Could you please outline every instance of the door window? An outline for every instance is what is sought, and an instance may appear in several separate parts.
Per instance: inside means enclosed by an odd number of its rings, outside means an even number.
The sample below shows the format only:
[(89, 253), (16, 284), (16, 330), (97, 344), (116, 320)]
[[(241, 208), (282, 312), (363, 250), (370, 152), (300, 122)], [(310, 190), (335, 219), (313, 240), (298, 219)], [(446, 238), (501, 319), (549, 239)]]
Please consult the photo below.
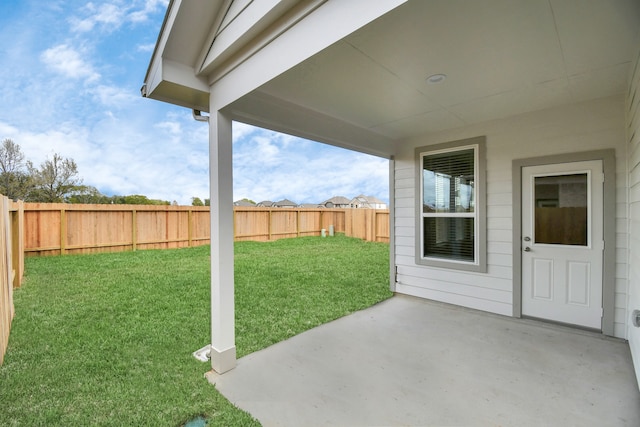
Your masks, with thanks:
[(578, 173), (578, 174), (547, 176), (539, 176), (534, 178), (535, 206), (535, 243), (546, 244), (588, 246), (588, 173)]

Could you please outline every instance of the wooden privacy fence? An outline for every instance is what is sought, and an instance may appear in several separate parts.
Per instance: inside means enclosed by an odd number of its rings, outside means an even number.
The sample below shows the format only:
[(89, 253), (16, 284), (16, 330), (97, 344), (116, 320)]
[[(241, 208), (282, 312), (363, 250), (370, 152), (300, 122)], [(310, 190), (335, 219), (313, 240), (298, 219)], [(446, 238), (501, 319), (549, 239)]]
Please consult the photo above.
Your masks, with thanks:
[[(209, 207), (126, 205), (92, 205), (24, 203), (24, 252), (30, 255), (48, 255), (121, 251), (143, 249), (160, 249), (196, 246), (210, 243), (210, 222)], [(236, 241), (248, 240), (267, 241), (285, 238), (320, 235), (323, 228), (328, 232), (332, 225), (336, 232), (370, 241), (389, 242), (389, 214), (387, 210), (356, 209), (304, 209), (235, 207), (234, 212), (234, 235)]]
[(24, 250), (27, 255), (49, 255), (121, 251), (143, 249), (160, 249), (185, 247), (209, 243), (209, 208), (201, 207), (134, 205), (107, 205), (24, 203)]
[(283, 238), (289, 238), (309, 236), (320, 236), (323, 229), (328, 233), (332, 225), (335, 232), (342, 233), (348, 236), (360, 238), (368, 241), (389, 242), (389, 214), (387, 210), (358, 209), (298, 208), (245, 208), (235, 207), (234, 212), (234, 235), (236, 241), (248, 240), (259, 241), (268, 241)]
[(4, 196), (0, 195), (0, 365), (2, 365), (8, 343), (12, 320), (14, 315), (13, 294), (13, 288), (20, 286), (24, 269), (24, 254), (22, 246), (22, 202), (14, 203)]

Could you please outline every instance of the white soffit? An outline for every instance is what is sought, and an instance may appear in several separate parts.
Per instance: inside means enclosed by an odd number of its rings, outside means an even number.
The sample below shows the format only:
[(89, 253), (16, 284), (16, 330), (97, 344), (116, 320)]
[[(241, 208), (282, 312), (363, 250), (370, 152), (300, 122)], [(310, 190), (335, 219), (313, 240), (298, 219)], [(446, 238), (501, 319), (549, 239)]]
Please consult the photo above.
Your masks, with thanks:
[[(487, 0), (470, 2), (466, 0), (411, 0), (268, 83), (259, 89), (271, 96), (382, 134), (391, 138), (403, 138), (565, 104), (624, 93), (640, 24), (640, 2), (633, 0)], [(446, 73), (447, 81), (436, 85), (426, 85), (425, 78), (434, 73)]]

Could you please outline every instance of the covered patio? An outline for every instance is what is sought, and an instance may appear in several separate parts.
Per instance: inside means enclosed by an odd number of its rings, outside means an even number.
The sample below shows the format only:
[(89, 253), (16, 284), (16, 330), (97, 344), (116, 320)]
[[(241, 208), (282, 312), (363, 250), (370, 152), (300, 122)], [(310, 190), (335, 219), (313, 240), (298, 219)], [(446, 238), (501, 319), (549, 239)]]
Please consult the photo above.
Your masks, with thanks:
[(595, 333), (526, 319), (515, 319), (408, 296), (398, 295), (382, 303), (312, 330), (240, 359), (235, 369), (222, 375), (210, 372), (207, 377), (226, 398), (254, 416), (265, 426), (425, 425), (432, 426), (640, 426), (640, 399), (628, 345), (625, 341)]
[[(226, 0), (199, 2), (172, 0), (141, 90), (142, 96), (190, 108), (196, 120), (208, 122), (211, 176), (211, 367), (210, 377), (224, 395), (267, 425), (640, 425), (640, 402), (631, 354), (640, 377), (640, 144), (640, 4), (633, 0), (600, 1), (564, 0), (479, 1), (449, 0), (263, 0)], [(237, 361), (236, 369), (233, 232), (233, 120), (389, 159), (390, 221), (389, 287), (397, 296), (383, 304), (332, 323)], [(558, 222), (537, 222), (546, 209), (581, 208), (581, 243), (543, 238), (535, 230), (568, 228)], [(438, 174), (449, 186), (439, 192), (431, 177)], [(576, 326), (569, 328), (534, 322), (526, 317)], [(546, 179), (553, 183), (549, 198), (543, 189)], [(441, 166), (453, 161), (457, 174)]]

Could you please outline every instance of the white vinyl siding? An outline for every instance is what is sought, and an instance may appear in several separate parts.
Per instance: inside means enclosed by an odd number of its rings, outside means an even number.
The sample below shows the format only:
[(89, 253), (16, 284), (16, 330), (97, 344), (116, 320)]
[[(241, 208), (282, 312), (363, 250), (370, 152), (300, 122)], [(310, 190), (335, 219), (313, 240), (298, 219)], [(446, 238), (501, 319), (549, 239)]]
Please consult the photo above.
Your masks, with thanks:
[[(395, 157), (395, 261), (397, 268), (396, 292), (418, 296), (510, 316), (514, 313), (513, 301), (512, 196), (512, 163), (514, 159), (612, 148), (616, 150), (617, 184), (616, 224), (617, 230), (615, 316), (614, 335), (626, 339), (627, 276), (626, 271), (626, 236), (625, 232), (627, 212), (626, 195), (626, 165), (624, 113), (624, 101), (622, 95), (536, 112), (403, 141), (403, 147)], [(415, 257), (416, 238), (420, 235), (416, 225), (415, 148), (469, 138), (486, 134), (486, 185), (487, 273), (471, 272), (431, 267), (418, 264)], [(640, 202), (640, 183), (637, 197)]]
[[(628, 171), (629, 189), (628, 193), (629, 213), (629, 223), (620, 224), (623, 218), (619, 215), (619, 225), (616, 229), (619, 243), (616, 250), (619, 266), (616, 271), (620, 277), (628, 271), (628, 282), (622, 279), (616, 280), (616, 300), (626, 295), (628, 286), (629, 299), (628, 306), (624, 308), (616, 306), (615, 322), (623, 322), (631, 317), (631, 312), (640, 308), (640, 245), (640, 54), (635, 63), (629, 91), (626, 101)], [(640, 387), (640, 329), (633, 326), (632, 322), (628, 321), (627, 339), (628, 338), (636, 372), (637, 379)], [(627, 192), (618, 192), (618, 204), (622, 206), (621, 199)], [(626, 252), (623, 243), (628, 234), (628, 252)]]

